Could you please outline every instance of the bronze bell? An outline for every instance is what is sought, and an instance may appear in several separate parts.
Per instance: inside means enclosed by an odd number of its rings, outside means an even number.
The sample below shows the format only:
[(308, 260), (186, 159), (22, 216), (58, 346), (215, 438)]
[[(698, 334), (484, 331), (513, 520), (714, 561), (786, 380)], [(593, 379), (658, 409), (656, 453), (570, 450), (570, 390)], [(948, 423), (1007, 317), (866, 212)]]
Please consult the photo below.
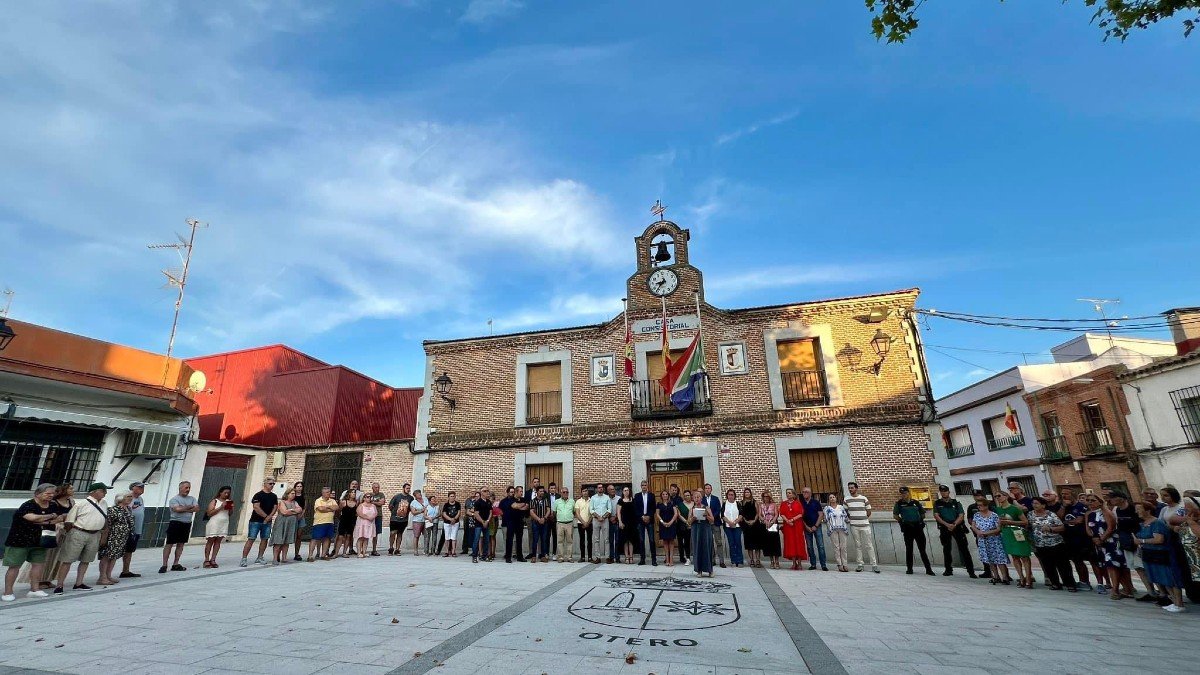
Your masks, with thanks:
[(654, 244), (654, 250), (652, 254), (652, 258), (655, 263), (660, 263), (668, 261), (671, 259), (671, 255), (668, 249), (669, 241), (665, 240), (662, 240)]

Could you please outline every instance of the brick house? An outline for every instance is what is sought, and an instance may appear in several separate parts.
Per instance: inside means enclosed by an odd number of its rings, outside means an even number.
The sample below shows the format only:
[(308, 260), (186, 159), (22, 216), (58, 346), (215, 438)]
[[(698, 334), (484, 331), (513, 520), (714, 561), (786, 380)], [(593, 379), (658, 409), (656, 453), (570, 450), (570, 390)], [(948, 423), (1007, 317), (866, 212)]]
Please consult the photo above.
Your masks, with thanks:
[[(305, 482), (309, 509), (323, 484), (340, 493), (355, 479), (367, 489), (376, 481), (390, 497), (411, 479), (416, 410), (421, 388), (395, 388), (343, 366), (329, 364), (284, 345), (272, 345), (187, 359), (188, 366), (206, 374), (206, 389), (197, 393), (199, 437), (188, 456), (182, 473), (193, 482), (193, 493), (206, 503), (222, 484), (232, 486), (235, 504), (233, 535), (245, 534), (249, 500), (265, 478), (273, 479), (278, 494), (297, 481)], [(197, 520), (192, 535), (201, 536), (204, 525)]]
[[(645, 479), (656, 492), (674, 482), (687, 489), (712, 483), (717, 494), (726, 488), (768, 490), (779, 500), (781, 489), (811, 486), (815, 492), (843, 494), (846, 481), (858, 481), (890, 531), (890, 507), (901, 485), (928, 491), (940, 480), (934, 452), (941, 447), (940, 432), (933, 423), (920, 339), (908, 315), (920, 293), (917, 289), (765, 307), (722, 309), (704, 302), (703, 274), (689, 259), (690, 232), (664, 219), (635, 237), (636, 269), (625, 283), (635, 376), (625, 378), (626, 320), (621, 314), (601, 324), (502, 335), (424, 342), (427, 361), (425, 393), (418, 411), (413, 483), (439, 493), (530, 484), (534, 476), (577, 490), (599, 482), (637, 485)], [(657, 381), (663, 372), (661, 320), (669, 316), (669, 350), (678, 359), (702, 325), (704, 375), (697, 383), (696, 401), (684, 411), (675, 408)], [(450, 385), (446, 395), (438, 394), (437, 380)], [(944, 453), (937, 462), (946, 476)]]
[(1086, 376), (1060, 382), (1026, 394), (1024, 398), (1034, 416), (1042, 462), (1047, 466), (1052, 484), (1059, 487), (1072, 487), (1077, 491), (1110, 488), (1132, 496), (1138, 494), (1147, 481), (1140, 469), (1135, 447), (1126, 419), (1130, 411), (1123, 387), (1117, 379), (1129, 370), (1125, 364), (1114, 364), (1088, 372)]

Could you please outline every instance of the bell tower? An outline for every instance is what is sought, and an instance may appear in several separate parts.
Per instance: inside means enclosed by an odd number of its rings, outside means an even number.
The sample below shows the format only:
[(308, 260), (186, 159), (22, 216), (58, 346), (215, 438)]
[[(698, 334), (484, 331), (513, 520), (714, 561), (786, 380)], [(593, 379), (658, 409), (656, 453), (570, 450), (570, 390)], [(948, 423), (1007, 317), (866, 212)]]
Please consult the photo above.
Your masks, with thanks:
[(690, 231), (664, 219), (651, 224), (635, 241), (637, 265), (635, 273), (627, 280), (627, 294), (630, 310), (661, 307), (664, 298), (668, 306), (694, 306), (695, 294), (699, 292), (702, 303), (704, 299), (701, 272), (689, 263)]

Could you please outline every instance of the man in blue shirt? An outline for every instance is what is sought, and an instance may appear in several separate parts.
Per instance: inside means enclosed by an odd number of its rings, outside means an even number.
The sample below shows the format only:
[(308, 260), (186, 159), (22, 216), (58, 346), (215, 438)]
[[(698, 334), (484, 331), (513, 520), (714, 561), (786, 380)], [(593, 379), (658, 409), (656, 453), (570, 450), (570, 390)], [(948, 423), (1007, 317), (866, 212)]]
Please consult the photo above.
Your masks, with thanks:
[[(811, 488), (806, 486), (802, 490), (801, 503), (804, 509), (803, 520), (805, 524), (805, 541), (809, 554), (810, 570), (815, 570), (819, 557), (819, 563), (823, 571), (828, 571), (823, 540), (823, 534), (821, 526), (825, 519), (822, 505), (819, 500), (814, 499)], [(812, 555), (815, 550), (818, 555)]]

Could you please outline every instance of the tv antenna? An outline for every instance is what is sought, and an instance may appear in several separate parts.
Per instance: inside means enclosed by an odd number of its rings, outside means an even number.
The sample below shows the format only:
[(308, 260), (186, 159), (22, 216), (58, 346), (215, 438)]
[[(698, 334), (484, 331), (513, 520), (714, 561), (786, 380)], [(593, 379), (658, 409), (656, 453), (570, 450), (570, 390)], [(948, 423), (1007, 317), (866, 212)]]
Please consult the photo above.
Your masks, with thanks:
[(0, 318), (8, 318), (9, 313), (15, 292), (7, 286), (2, 293), (5, 298), (4, 306), (2, 311), (0, 311)]
[(1085, 302), (1092, 304), (1094, 310), (1099, 313), (1103, 321), (1110, 344), (1110, 347), (1114, 346), (1111, 329), (1114, 326), (1119, 324), (1116, 320), (1110, 321), (1107, 316), (1105, 310), (1105, 306), (1111, 304), (1118, 304), (1122, 301), (1118, 299), (1081, 298), (1076, 301)]
[(167, 279), (166, 288), (174, 287), (178, 289), (177, 297), (174, 306), (174, 316), (169, 337), (163, 376), (164, 387), (175, 340), (180, 312), (184, 296), (196, 232), (200, 228), (206, 228), (209, 224), (190, 218), (185, 221), (190, 226), (190, 235), (186, 239), (181, 235), (176, 234), (177, 243), (153, 244), (147, 247), (152, 250), (172, 249), (179, 255), (182, 267), (178, 270), (172, 269), (161, 270)]

